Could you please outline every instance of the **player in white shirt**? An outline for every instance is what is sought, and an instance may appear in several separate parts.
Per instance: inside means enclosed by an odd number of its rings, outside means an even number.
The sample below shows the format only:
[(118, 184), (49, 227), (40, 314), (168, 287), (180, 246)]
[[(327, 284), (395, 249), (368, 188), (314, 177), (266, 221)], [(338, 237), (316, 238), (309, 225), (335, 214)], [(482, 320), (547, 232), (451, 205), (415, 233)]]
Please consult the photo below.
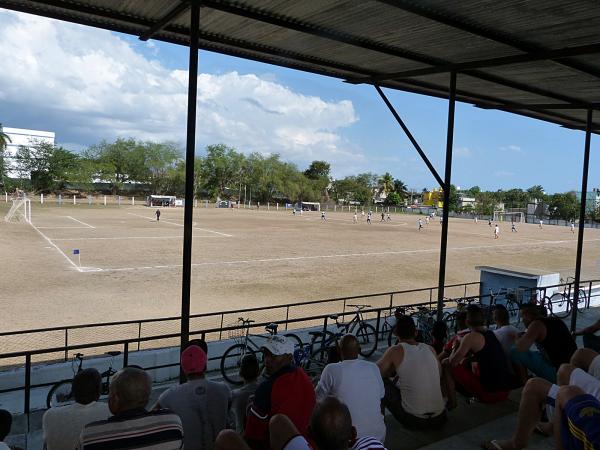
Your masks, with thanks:
[(499, 237), (499, 232), (500, 232), (498, 224), (495, 224), (494, 231), (494, 239), (498, 239)]
[(357, 223), (358, 221), (357, 217), (357, 213), (355, 212), (353, 216), (353, 223)]
[(540, 219), (539, 224), (539, 228), (542, 229), (543, 227), (543, 221), (544, 220)]
[(570, 227), (571, 231), (574, 235), (575, 231), (575, 223), (572, 221), (571, 220)]
[(422, 219), (418, 219), (418, 229), (420, 232), (423, 227), (423, 224)]
[(516, 226), (514, 222), (513, 222), (511, 226), (511, 232), (518, 232), (518, 229), (517, 231)]

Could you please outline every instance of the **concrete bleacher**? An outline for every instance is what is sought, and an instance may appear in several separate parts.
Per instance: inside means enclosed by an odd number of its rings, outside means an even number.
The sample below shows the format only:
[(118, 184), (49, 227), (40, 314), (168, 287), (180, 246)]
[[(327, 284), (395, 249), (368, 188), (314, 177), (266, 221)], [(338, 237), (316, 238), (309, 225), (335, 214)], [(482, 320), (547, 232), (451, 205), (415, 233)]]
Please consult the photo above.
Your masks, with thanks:
[[(449, 413), (448, 423), (439, 431), (411, 431), (404, 428), (390, 415), (386, 415), (387, 432), (386, 447), (391, 450), (434, 450), (473, 449), (480, 448), (480, 444), (487, 440), (510, 437), (515, 425), (521, 390), (514, 390), (506, 401), (492, 405), (472, 402), (465, 398), (460, 398), (458, 407)], [(26, 450), (42, 450), (43, 444), (41, 425), (43, 410), (31, 412), (29, 419), (29, 430), (27, 434), (27, 417), (22, 414), (15, 415), (12, 433), (7, 440), (9, 444), (18, 446)], [(600, 308), (591, 308), (578, 316), (578, 328), (582, 328), (591, 324), (600, 318)], [(553, 440), (534, 434), (528, 448), (544, 450), (554, 448)], [(175, 380), (154, 386), (150, 404), (152, 404), (164, 390), (175, 384)], [(380, 349), (368, 359), (376, 360), (380, 357), (384, 349)], [(220, 375), (216, 370), (208, 374), (210, 378), (220, 379)], [(582, 346), (581, 338), (578, 337), (578, 347)], [(564, 320), (570, 325), (570, 316)], [(10, 405), (0, 405), (5, 408)]]

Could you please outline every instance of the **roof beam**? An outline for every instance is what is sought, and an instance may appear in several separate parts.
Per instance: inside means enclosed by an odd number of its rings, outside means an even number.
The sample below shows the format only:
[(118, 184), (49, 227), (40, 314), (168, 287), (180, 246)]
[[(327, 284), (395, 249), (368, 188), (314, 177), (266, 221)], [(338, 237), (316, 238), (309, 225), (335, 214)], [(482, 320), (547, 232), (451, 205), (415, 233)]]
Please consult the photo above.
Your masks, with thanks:
[(183, 0), (168, 12), (165, 16), (146, 31), (138, 37), (142, 41), (146, 41), (152, 37), (172, 21), (188, 10), (191, 6), (190, 1), (188, 0)]
[(566, 56), (576, 56), (600, 53), (600, 43), (592, 44), (574, 47), (568, 47), (560, 49), (543, 51), (533, 54), (528, 54), (530, 53), (460, 63), (437, 66), (400, 72), (390, 73), (368, 79), (358, 79), (346, 80), (352, 83), (374, 83), (386, 80), (396, 80), (455, 71), (460, 72), (467, 70), (486, 68), (525, 63), (548, 60), (555, 58)]
[[(523, 41), (511, 35), (494, 30), (488, 28), (474, 23), (468, 23), (462, 20), (441, 13), (436, 11), (432, 8), (421, 5), (409, 0), (378, 0), (378, 1), (450, 27), (499, 43), (506, 45), (527, 53), (534, 54), (548, 50), (543, 47), (533, 43)], [(600, 79), (600, 70), (587, 64), (571, 59), (558, 57), (549, 59), (557, 64), (595, 77)]]

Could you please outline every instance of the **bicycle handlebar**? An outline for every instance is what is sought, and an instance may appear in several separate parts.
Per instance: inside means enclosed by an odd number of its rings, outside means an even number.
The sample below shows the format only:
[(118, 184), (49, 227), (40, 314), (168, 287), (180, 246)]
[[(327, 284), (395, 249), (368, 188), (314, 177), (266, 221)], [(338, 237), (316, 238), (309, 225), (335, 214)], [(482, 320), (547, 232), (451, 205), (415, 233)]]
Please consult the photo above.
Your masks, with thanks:
[(357, 308), (360, 309), (368, 308), (372, 306), (370, 305), (358, 305), (350, 304), (346, 306)]
[(238, 317), (238, 321), (240, 322), (244, 322), (242, 323), (247, 324), (255, 322), (255, 320), (249, 319), (245, 319), (242, 317)]

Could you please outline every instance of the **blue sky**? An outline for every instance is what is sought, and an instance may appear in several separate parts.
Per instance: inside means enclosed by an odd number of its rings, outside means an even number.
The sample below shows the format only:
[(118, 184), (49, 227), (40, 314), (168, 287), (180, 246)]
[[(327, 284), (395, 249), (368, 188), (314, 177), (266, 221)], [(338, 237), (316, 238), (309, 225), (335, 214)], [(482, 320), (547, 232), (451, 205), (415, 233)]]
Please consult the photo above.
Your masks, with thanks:
[[(0, 10), (0, 59), (9, 61), (10, 71), (0, 71), (0, 120), (5, 126), (56, 131), (58, 142), (74, 151), (103, 140), (131, 136), (139, 139), (184, 142), (188, 53), (186, 48), (156, 41), (145, 43), (133, 37), (8, 11)], [(373, 88), (369, 86), (347, 84), (339, 80), (202, 51), (199, 60), (200, 97), (198, 107), (198, 147), (221, 141), (242, 151), (277, 152), (302, 168), (316, 158), (330, 161), (334, 177), (369, 171), (381, 174), (387, 170), (413, 188), (434, 187), (434, 180)], [(579, 190), (584, 134), (539, 121), (502, 112), (477, 109), (469, 105), (457, 104), (453, 183), (462, 187), (478, 186), (492, 190), (541, 184), (549, 192)], [(442, 174), (445, 149), (447, 102), (414, 94), (387, 90), (388, 96), (438, 170)], [(596, 137), (592, 142), (589, 188), (600, 187), (600, 157)]]

